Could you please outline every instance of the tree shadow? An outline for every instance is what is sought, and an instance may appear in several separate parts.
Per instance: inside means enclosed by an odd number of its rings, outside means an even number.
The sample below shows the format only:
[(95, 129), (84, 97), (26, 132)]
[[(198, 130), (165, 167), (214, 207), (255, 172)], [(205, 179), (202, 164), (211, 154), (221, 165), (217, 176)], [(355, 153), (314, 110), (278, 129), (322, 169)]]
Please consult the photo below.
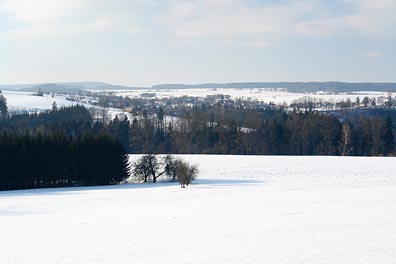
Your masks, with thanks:
[(45, 214), (46, 212), (37, 211), (33, 211), (15, 210), (0, 210), (0, 216), (5, 217), (22, 216), (36, 215), (41, 214)]
[(9, 197), (22, 196), (30, 196), (53, 195), (73, 195), (78, 193), (81, 194), (82, 192), (99, 191), (121, 190), (130, 189), (145, 189), (160, 188), (172, 186), (177, 186), (180, 184), (177, 182), (159, 182), (155, 183), (128, 183), (112, 185), (91, 186), (75, 187), (40, 188), (34, 189), (13, 190), (5, 191), (0, 191), (0, 199)]
[[(0, 191), (0, 200), (10, 197), (21, 196), (34, 196), (57, 195), (71, 195), (87, 193), (87, 194), (92, 191), (105, 191), (118, 190), (149, 189), (162, 188), (175, 186), (179, 186), (181, 185), (177, 182), (160, 181), (156, 183), (128, 183), (113, 185), (96, 186), (82, 187), (73, 187), (51, 188), (26, 189), (20, 190)], [(201, 187), (205, 187), (209, 186), (213, 187), (224, 186), (242, 186), (262, 184), (264, 182), (250, 179), (196, 179), (191, 184), (192, 186)]]
[(263, 181), (260, 181), (252, 179), (198, 179), (194, 181), (193, 184), (202, 185), (224, 186), (239, 186), (254, 185), (263, 184)]

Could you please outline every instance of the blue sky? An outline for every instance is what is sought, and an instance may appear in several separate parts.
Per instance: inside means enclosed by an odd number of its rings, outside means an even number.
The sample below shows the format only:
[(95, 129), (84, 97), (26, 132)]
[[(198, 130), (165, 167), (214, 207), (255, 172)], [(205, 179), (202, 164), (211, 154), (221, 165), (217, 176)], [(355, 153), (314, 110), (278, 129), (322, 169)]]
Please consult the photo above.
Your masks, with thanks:
[(390, 0), (183, 0), (0, 0), (0, 83), (33, 83), (75, 81), (100, 81), (133, 86), (145, 86), (161, 83), (186, 83), (264, 81), (307, 81), (396, 82), (396, 0)]

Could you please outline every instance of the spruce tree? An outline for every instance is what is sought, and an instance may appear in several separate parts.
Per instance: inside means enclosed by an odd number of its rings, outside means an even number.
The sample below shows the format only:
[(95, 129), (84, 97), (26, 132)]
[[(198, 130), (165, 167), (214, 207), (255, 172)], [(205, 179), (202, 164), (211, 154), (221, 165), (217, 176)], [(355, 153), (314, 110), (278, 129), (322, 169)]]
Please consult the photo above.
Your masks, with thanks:
[(0, 115), (2, 115), (2, 116), (7, 114), (8, 112), (7, 100), (6, 99), (1, 93), (0, 96)]

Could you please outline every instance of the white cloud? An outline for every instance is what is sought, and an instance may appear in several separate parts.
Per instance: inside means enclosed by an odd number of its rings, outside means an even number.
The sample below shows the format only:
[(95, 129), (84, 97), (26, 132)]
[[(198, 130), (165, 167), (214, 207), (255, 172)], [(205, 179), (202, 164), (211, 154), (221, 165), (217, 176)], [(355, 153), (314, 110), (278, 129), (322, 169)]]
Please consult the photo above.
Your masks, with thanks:
[(332, 36), (341, 33), (339, 32), (344, 30), (343, 24), (342, 26), (340, 20), (332, 18), (334, 19), (316, 19), (305, 21), (300, 22), (295, 25), (294, 28), (296, 33), (299, 34), (314, 37), (325, 37)]
[(348, 0), (344, 0), (344, 2), (354, 4), (358, 6), (361, 9), (377, 10), (392, 9), (396, 8), (396, 1), (392, 0)]
[[(169, 0), (165, 1), (153, 0), (0, 0), (0, 14), (6, 14), (16, 22), (2, 35), (25, 37), (30, 37), (41, 35), (79, 34), (93, 32), (110, 31), (137, 34), (151, 30), (170, 35), (175, 43), (184, 43), (188, 45), (228, 43), (250, 47), (269, 47), (280, 41), (296, 36), (315, 38), (346, 36), (385, 37), (396, 37), (396, 0), (338, 0), (337, 4), (324, 0), (298, 0), (276, 1), (240, 0)], [(329, 8), (331, 4), (335, 4), (336, 8)]]
[(339, 14), (335, 13), (327, 17), (323, 17), (323, 14), (319, 13), (319, 18), (301, 21), (296, 24), (295, 28), (297, 33), (310, 36), (317, 37), (351, 36), (358, 35), (368, 37), (378, 37), (382, 38), (395, 37), (396, 33), (394, 29), (396, 26), (396, 1), (392, 0), (343, 0), (343, 4), (348, 4), (353, 8), (348, 14)]
[(310, 13), (313, 9), (313, 1), (307, 0), (299, 1), (291, 4), (267, 5), (260, 5), (240, 0), (198, 0), (196, 1), (174, 1), (165, 19), (166, 23), (170, 28), (177, 38), (196, 40), (210, 40), (214, 42), (231, 40), (242, 39), (240, 42), (247, 46), (264, 47), (268, 47), (268, 44), (286, 35), (290, 35), (294, 29), (290, 26), (303, 14)]
[(175, 38), (179, 38), (185, 40), (190, 39), (190, 42), (214, 42), (232, 40), (245, 46), (268, 47), (267, 43), (273, 43), (283, 39), (295, 36), (303, 36), (316, 38), (346, 36), (383, 37), (396, 37), (396, 14), (396, 0), (340, 0), (335, 8), (331, 8), (326, 0), (306, 0), (265, 3), (257, 1), (229, 0), (191, 0), (177, 1), (171, 1), (170, 7), (165, 19), (167, 25), (173, 33)]
[(0, 4), (0, 11), (7, 12), (16, 20), (24, 22), (47, 22), (59, 20), (59, 19), (71, 14), (76, 11), (84, 7), (84, 1), (52, 0), (7, 0)]
[(383, 57), (383, 53), (379, 51), (369, 51), (365, 53), (365, 55), (367, 58), (374, 59), (378, 59)]
[(246, 42), (245, 41), (244, 46), (252, 48), (268, 48), (273, 46), (274, 44), (275, 43), (264, 40), (252, 40), (254, 41)]
[(156, 1), (152, 1), (130, 0), (132, 1), (120, 0), (109, 1), (103, 0), (7, 0), (0, 1), (0, 13), (6, 14), (14, 20), (13, 26), (9, 28), (2, 34), (14, 38), (30, 38), (36, 36), (52, 36), (82, 34), (91, 32), (110, 31), (120, 31), (130, 34), (139, 34), (147, 30), (146, 28), (140, 25), (138, 18), (144, 15), (143, 9), (147, 6), (152, 6)]

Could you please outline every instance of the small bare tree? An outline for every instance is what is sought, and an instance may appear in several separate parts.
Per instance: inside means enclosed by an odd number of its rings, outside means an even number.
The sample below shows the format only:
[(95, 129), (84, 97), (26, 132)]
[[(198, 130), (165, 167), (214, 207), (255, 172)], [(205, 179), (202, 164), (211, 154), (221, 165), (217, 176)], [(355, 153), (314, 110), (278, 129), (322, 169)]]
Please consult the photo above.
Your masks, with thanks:
[(170, 181), (176, 181), (176, 180), (180, 183), (182, 188), (185, 188), (191, 181), (195, 179), (198, 173), (198, 169), (196, 165), (191, 165), (186, 162), (180, 158), (176, 159), (169, 155), (165, 157), (165, 163), (166, 165), (165, 170), (168, 177)]
[(340, 153), (342, 156), (346, 156), (347, 155), (351, 152), (353, 151), (352, 142), (352, 130), (348, 122), (347, 122), (342, 125), (342, 131), (340, 145)]
[(176, 168), (176, 172), (177, 178), (180, 184), (181, 184), (181, 188), (184, 188), (189, 185), (190, 182), (195, 179), (198, 173), (198, 169), (196, 165), (191, 165), (181, 160), (178, 160)]

